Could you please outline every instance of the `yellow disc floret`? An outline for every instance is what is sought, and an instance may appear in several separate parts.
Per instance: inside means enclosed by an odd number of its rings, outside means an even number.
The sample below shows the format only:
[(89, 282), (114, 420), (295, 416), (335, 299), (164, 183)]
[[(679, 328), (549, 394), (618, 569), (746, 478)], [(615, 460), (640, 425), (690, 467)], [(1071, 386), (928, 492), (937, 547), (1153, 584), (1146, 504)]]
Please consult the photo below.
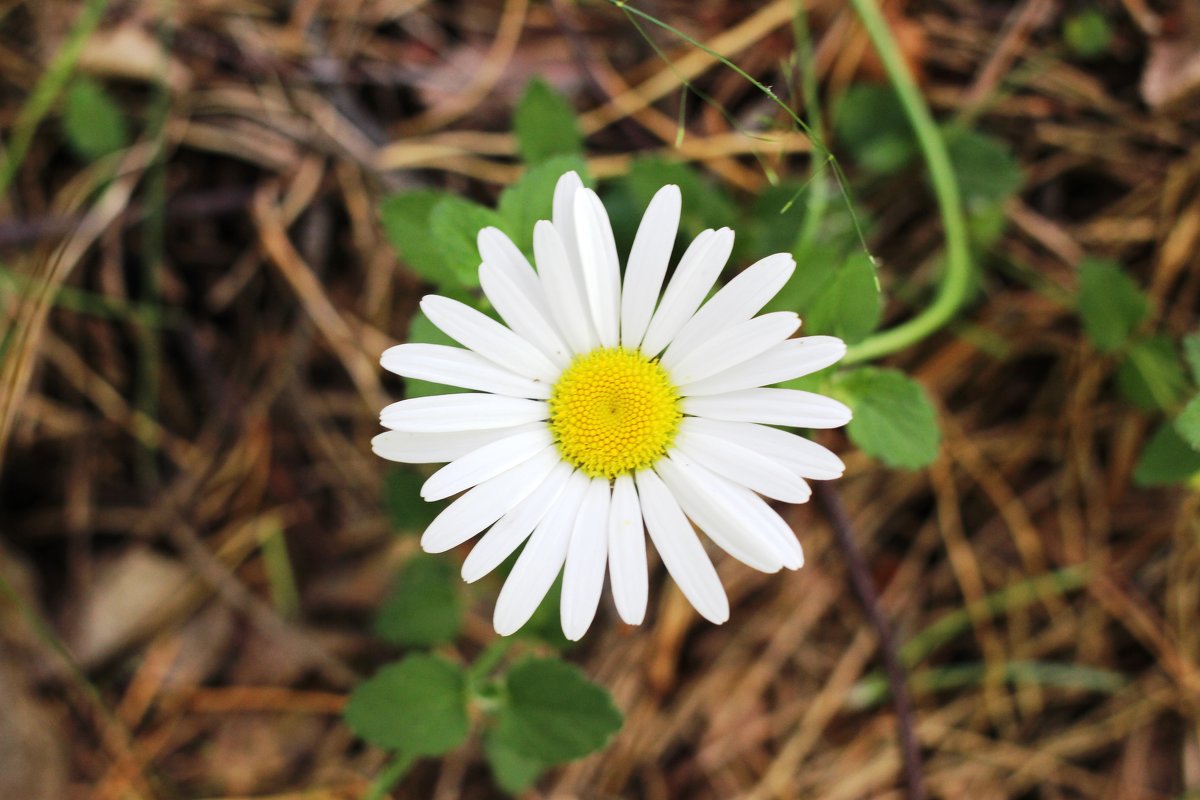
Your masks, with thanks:
[(638, 351), (621, 348), (602, 348), (577, 357), (564, 371), (554, 386), (549, 402), (550, 412), (549, 425), (563, 458), (591, 477), (611, 478), (649, 466), (664, 455), (674, 439), (682, 416), (679, 406), (679, 396), (664, 368)]

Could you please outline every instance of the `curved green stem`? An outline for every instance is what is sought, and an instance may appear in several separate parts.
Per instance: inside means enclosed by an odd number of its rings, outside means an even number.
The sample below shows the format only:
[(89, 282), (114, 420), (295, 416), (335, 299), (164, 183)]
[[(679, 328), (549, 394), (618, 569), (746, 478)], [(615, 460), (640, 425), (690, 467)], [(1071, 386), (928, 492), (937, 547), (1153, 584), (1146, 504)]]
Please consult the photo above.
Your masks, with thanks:
[(398, 751), (391, 761), (378, 775), (364, 794), (362, 800), (382, 800), (389, 796), (393, 788), (404, 778), (416, 759), (412, 756)]
[(895, 327), (878, 333), (851, 347), (842, 363), (847, 364), (876, 359), (902, 349), (919, 341), (948, 323), (966, 299), (970, 284), (971, 258), (958, 184), (951, 165), (945, 143), (884, 19), (875, 0), (850, 0), (880, 57), (913, 129), (930, 174), (933, 189), (941, 212), (947, 247), (945, 271), (932, 304), (916, 316)]
[[(914, 344), (947, 324), (965, 301), (970, 286), (971, 257), (958, 186), (943, 139), (885, 21), (875, 0), (850, 0), (880, 57), (913, 129), (927, 166), (942, 218), (947, 250), (945, 271), (932, 303), (916, 316), (893, 328), (879, 332), (850, 347), (843, 364), (856, 363), (880, 358)], [(816, 150), (828, 156), (842, 185), (840, 170), (821, 141), (819, 133), (811, 128), (771, 90), (728, 59), (674, 27), (628, 4), (627, 0), (607, 0), (613, 5), (623, 10), (636, 25), (635, 17), (642, 18), (669, 31), (702, 50), (744, 78), (784, 111), (812, 140)]]

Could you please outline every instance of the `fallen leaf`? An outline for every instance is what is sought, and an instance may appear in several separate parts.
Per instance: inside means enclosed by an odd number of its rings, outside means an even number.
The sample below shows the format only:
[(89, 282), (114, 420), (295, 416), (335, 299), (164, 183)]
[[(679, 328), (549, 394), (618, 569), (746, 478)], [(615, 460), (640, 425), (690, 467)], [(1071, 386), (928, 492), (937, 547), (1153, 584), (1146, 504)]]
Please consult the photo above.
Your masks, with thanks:
[(79, 603), (76, 620), (67, 642), (83, 667), (90, 667), (103, 662), (153, 633), (162, 622), (181, 609), (180, 604), (188, 602), (186, 588), (189, 571), (183, 564), (145, 549), (128, 551), (102, 567), (95, 582)]
[(186, 92), (192, 83), (191, 73), (182, 63), (173, 58), (164, 57), (162, 45), (152, 34), (136, 24), (128, 24), (114, 29), (98, 31), (88, 38), (79, 58), (78, 66), (84, 72), (100, 78), (113, 78), (151, 83), (158, 83), (165, 73), (167, 84), (175, 95)]
[(1143, 72), (1140, 89), (1144, 101), (1154, 109), (1161, 111), (1180, 106), (1200, 92), (1200, 3), (1184, 3), (1181, 9), (1163, 20), (1163, 34), (1151, 41), (1149, 55)]

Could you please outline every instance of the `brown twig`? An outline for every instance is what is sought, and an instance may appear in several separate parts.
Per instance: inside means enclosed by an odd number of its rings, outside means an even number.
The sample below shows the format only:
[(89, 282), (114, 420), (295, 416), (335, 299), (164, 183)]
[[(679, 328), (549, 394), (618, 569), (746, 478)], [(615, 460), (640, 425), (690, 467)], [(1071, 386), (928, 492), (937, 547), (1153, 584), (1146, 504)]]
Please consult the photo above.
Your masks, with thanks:
[(900, 661), (889, 624), (880, 606), (878, 594), (863, 555), (855, 539), (851, 521), (837, 490), (828, 482), (814, 482), (815, 491), (828, 516), (835, 535), (835, 539), (846, 560), (852, 583), (870, 624), (877, 636), (897, 718), (897, 729), (909, 800), (923, 800), (927, 797), (924, 787), (919, 746), (915, 733), (912, 705), (908, 689), (906, 671)]

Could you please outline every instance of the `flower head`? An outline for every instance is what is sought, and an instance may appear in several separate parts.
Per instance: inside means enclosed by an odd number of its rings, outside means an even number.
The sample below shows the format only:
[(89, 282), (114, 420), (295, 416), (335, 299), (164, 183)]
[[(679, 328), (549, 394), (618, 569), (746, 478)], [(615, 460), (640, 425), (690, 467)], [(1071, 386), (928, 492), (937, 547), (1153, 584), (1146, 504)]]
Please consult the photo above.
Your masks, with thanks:
[(789, 279), (796, 265), (789, 254), (774, 254), (745, 269), (706, 301), (732, 250), (730, 229), (706, 230), (694, 239), (662, 290), (679, 223), (681, 199), (677, 186), (663, 186), (645, 211), (622, 278), (609, 220), (599, 198), (570, 172), (556, 186), (552, 221), (538, 221), (534, 231), (535, 271), (515, 245), (494, 227), (479, 232), (481, 288), (507, 326), (453, 299), (428, 295), (420, 305), (430, 320), (464, 348), (414, 343), (395, 346), (383, 354), (382, 366), (403, 376), (469, 389), (474, 392), (405, 400), (385, 407), (372, 449), (384, 458), (409, 463), (446, 462), (421, 488), (430, 502), (463, 492), (429, 525), (420, 542), (429, 553), (447, 551), (486, 530), (462, 566), (464, 580), (477, 581), (525, 545), (497, 600), (493, 625), (506, 636), (526, 622), (562, 571), (561, 622), (568, 638), (579, 639), (594, 620), (607, 569), (618, 614), (631, 625), (643, 621), (648, 599), (646, 533), (685, 596), (703, 617), (720, 624), (729, 616), (728, 600), (695, 527), (734, 558), (765, 573), (801, 567), (804, 555), (793, 531), (762, 497), (799, 504), (811, 496), (806, 480), (839, 478), (844, 465), (830, 450), (778, 427), (831, 428), (849, 422), (850, 410), (831, 398), (798, 390), (764, 387), (823, 369), (845, 355), (844, 342), (829, 336), (793, 337), (801, 321), (790, 311), (756, 315)]

